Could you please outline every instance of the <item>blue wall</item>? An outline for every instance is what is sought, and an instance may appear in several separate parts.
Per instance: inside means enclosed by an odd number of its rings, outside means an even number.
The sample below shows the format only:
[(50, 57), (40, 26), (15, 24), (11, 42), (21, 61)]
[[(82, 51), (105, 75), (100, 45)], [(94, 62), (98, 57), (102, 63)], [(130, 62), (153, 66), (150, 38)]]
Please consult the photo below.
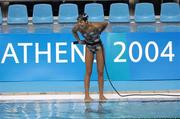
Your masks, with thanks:
[[(84, 54), (85, 46), (71, 44), (75, 40), (72, 34), (52, 34), (0, 34), (0, 92), (27, 92), (36, 91), (40, 92), (39, 88), (36, 87), (37, 84), (45, 88), (41, 91), (61, 91), (61, 85), (64, 82), (69, 82), (70, 86), (73, 92), (76, 88), (72, 88), (77, 81), (82, 82), (85, 73)], [(170, 32), (172, 33), (105, 33), (101, 36), (105, 49), (106, 63), (111, 80), (121, 82), (116, 86), (120, 90), (162, 90), (179, 89), (180, 75), (179, 66), (180, 68), (180, 33)], [(93, 70), (92, 80), (97, 80), (96, 63), (94, 63)], [(158, 81), (158, 85), (153, 88), (152, 86), (157, 84)], [(60, 88), (55, 87), (58, 83)], [(71, 89), (67, 87), (67, 92)], [(45, 55), (39, 54), (41, 53), (45, 53)], [(107, 78), (105, 72), (105, 80)], [(17, 88), (18, 84), (21, 88)], [(28, 90), (26, 87), (29, 85)], [(55, 88), (52, 88), (54, 84)], [(145, 87), (147, 88), (142, 88), (141, 86)], [(105, 90), (111, 90), (110, 88)], [(121, 88), (126, 87), (128, 88)]]

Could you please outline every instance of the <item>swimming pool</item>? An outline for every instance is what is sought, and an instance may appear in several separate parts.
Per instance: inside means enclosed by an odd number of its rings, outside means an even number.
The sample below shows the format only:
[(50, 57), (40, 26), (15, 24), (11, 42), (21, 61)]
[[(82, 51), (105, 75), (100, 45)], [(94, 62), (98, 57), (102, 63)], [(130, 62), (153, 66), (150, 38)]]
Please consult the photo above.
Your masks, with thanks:
[(132, 118), (130, 117), (137, 118), (180, 118), (180, 101), (175, 100), (173, 101), (167, 101), (169, 100), (163, 101), (113, 101), (101, 102), (95, 101), (91, 103), (85, 103), (81, 101), (70, 101), (72, 102), (65, 101), (55, 100), (52, 100), (48, 101), (9, 101), (11, 102), (5, 101), (1, 101), (0, 104), (0, 115), (1, 119), (47, 119), (76, 118), (91, 119), (97, 118), (101, 119), (105, 118), (109, 119), (110, 118)]

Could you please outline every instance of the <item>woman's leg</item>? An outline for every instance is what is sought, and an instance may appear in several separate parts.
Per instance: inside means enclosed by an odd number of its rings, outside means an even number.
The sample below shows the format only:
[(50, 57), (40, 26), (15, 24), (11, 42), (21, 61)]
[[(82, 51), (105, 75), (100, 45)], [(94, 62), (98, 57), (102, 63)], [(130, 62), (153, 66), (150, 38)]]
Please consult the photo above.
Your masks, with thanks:
[(86, 64), (86, 70), (84, 82), (85, 92), (85, 100), (88, 101), (92, 100), (90, 96), (89, 95), (89, 91), (90, 79), (92, 71), (92, 67), (94, 58), (94, 54), (92, 52), (91, 53), (87, 47), (86, 48), (85, 62)]
[(104, 60), (103, 49), (102, 48), (96, 52), (97, 67), (98, 73), (98, 81), (99, 85), (98, 83), (99, 89), (99, 96), (100, 100), (106, 100), (106, 99), (103, 93), (104, 83), (104, 76), (103, 78), (104, 72)]

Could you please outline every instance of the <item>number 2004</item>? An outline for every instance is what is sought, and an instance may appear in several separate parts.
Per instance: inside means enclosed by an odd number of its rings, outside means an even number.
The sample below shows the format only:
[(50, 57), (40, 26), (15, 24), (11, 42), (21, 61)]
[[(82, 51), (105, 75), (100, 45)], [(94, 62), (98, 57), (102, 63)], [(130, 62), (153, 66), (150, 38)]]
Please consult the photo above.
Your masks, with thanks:
[[(143, 53), (143, 49), (141, 44), (137, 41), (133, 41), (129, 46), (129, 57), (131, 61), (136, 63), (140, 61), (142, 57)], [(157, 43), (153, 41), (150, 41), (146, 44), (145, 49), (145, 56), (147, 60), (147, 61), (151, 62), (155, 62), (158, 58), (159, 54), (159, 49)], [(175, 57), (175, 54), (173, 54), (172, 41), (169, 41), (164, 48), (160, 55), (160, 57), (164, 57), (169, 58), (169, 62), (172, 62), (173, 61), (173, 57)], [(114, 62), (127, 62), (127, 59), (122, 58), (123, 54), (125, 53), (126, 47), (125, 43), (120, 41), (116, 42), (114, 42), (114, 46), (118, 46), (122, 47), (122, 49), (119, 54), (115, 57)], [(138, 50), (138, 57), (136, 58), (134, 58), (133, 53), (132, 54), (134, 46), (137, 46)], [(153, 46), (155, 51), (154, 56), (152, 57), (149, 56), (149, 47), (152, 46)]]

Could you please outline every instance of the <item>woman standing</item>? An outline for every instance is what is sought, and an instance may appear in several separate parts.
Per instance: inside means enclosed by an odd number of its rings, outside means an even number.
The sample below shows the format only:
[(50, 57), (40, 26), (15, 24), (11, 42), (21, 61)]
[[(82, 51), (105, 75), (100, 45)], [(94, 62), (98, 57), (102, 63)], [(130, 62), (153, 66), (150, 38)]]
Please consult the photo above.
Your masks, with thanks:
[[(95, 53), (96, 55), (97, 65), (98, 77), (99, 95), (99, 99), (102, 100), (106, 100), (106, 99), (103, 93), (104, 79), (103, 80), (104, 68), (104, 52), (102, 43), (100, 37), (101, 32), (105, 29), (108, 24), (107, 22), (93, 23), (88, 22), (88, 15), (84, 13), (80, 15), (79, 16), (77, 19), (77, 24), (73, 27), (72, 31), (74, 36), (77, 40), (79, 44), (86, 44), (85, 60), (86, 66), (86, 71), (84, 81), (85, 92), (85, 96), (84, 100), (87, 101), (91, 101), (92, 99), (89, 94), (90, 77), (92, 72), (92, 67)], [(78, 32), (80, 32), (85, 39), (86, 40), (80, 40), (79, 35), (78, 37)]]

